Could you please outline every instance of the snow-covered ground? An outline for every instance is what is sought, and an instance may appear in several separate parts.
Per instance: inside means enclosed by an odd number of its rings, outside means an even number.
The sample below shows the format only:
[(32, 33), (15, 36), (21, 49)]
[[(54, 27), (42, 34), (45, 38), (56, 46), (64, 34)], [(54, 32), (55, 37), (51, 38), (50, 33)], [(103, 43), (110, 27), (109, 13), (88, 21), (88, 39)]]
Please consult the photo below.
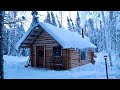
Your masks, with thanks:
[[(59, 71), (49, 70), (38, 68), (29, 67), (27, 68), (24, 67), (25, 64), (28, 59), (28, 57), (17, 57), (4, 55), (4, 75), (5, 79), (106, 79), (106, 78), (105, 61), (103, 56), (106, 54), (103, 53), (99, 53), (98, 55), (97, 53), (97, 58), (95, 58), (96, 63), (94, 65), (92, 64), (91, 63), (83, 66), (79, 66), (69, 70), (65, 70)], [(108, 61), (108, 67), (109, 79), (115, 79), (117, 75), (117, 68), (114, 66), (116, 65), (110, 66), (109, 62), (109, 58), (107, 61)]]

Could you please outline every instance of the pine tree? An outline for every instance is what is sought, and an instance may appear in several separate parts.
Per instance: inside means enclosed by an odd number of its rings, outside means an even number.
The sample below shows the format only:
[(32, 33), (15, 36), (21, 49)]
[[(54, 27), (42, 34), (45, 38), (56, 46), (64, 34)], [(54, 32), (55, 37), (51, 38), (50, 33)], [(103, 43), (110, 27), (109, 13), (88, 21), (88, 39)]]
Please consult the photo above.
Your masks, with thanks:
[(103, 24), (103, 39), (104, 37), (103, 42), (103, 50), (107, 51), (107, 42), (106, 37), (107, 39), (106, 32), (106, 25), (104, 13), (105, 12), (101, 11), (102, 18), (104, 26)]
[(62, 21), (63, 15), (63, 11), (59, 11), (60, 15), (60, 21), (61, 19), (60, 23), (62, 27)]
[(87, 21), (85, 21), (84, 28), (84, 32), (87, 37), (88, 35), (88, 31), (87, 30), (88, 24), (87, 26)]
[(52, 11), (51, 12), (51, 20), (52, 18), (51, 24), (55, 26), (56, 28), (57, 26), (56, 21), (54, 15)]
[(117, 16), (116, 14), (117, 18), (116, 25), (116, 52), (118, 57), (116, 58), (120, 59), (120, 18), (119, 14), (120, 16), (120, 11), (116, 11)]
[[(3, 36), (4, 44), (3, 42), (4, 48), (3, 47), (4, 51), (5, 56), (6, 55), (9, 54), (7, 55), (12, 55), (16, 56), (18, 54), (16, 48), (15, 50), (15, 46), (17, 42), (17, 31), (19, 27), (19, 24), (23, 21), (19, 21), (21, 20), (17, 17), (18, 11), (6, 11), (5, 13), (5, 17), (4, 22), (6, 26), (7, 23), (7, 27), (8, 25), (10, 29), (7, 29), (5, 26), (5, 29), (3, 31)], [(25, 17), (22, 16), (22, 17), (25, 21)]]
[(101, 20), (100, 21), (100, 27), (98, 40), (98, 46), (99, 44), (98, 49), (99, 52), (103, 50), (103, 38), (104, 40), (103, 35), (103, 30)]
[(58, 15), (56, 15), (59, 28), (62, 28), (62, 26), (58, 18)]
[(94, 40), (93, 42), (93, 36), (92, 32), (94, 31), (93, 19), (88, 18), (90, 19), (88, 21), (88, 25), (89, 29), (88, 27), (89, 31), (88, 36), (93, 44)]
[(77, 12), (76, 23), (76, 30), (80, 35), (81, 33), (81, 25), (80, 27), (81, 22), (78, 10)]
[(74, 32), (75, 32), (75, 29), (74, 24), (72, 19), (70, 18), (71, 27), (71, 31)]
[(98, 28), (97, 27), (95, 28), (94, 26), (95, 22), (94, 24), (93, 19), (89, 18), (88, 23), (89, 24), (85, 26), (87, 26), (89, 30), (88, 33), (88, 37), (89, 37), (91, 42), (96, 46), (97, 46), (97, 49), (95, 50), (97, 53), (98, 49)]
[(8, 46), (8, 55), (11, 55), (16, 56), (17, 52), (15, 48), (16, 40), (16, 32), (18, 27), (18, 23), (16, 22), (17, 18), (16, 19), (17, 14), (14, 10), (12, 13), (12, 16), (11, 16), (13, 19), (13, 24), (12, 24), (10, 29), (9, 30), (10, 32), (8, 38), (9, 41)]
[[(22, 23), (21, 24), (18, 29), (17, 32), (17, 36), (16, 39), (17, 37), (16, 42), (18, 42), (20, 40), (25, 32), (25, 30)], [(21, 49), (17, 50), (17, 55), (20, 56), (27, 56), (27, 52), (29, 52), (25, 49), (23, 48), (19, 48)]]
[(68, 30), (72, 31), (71, 22), (70, 24), (70, 19), (67, 17), (68, 29)]
[(70, 19), (67, 17), (68, 29), (69, 30), (73, 32), (75, 31), (75, 28), (73, 22), (71, 18)]
[(44, 21), (45, 22), (51, 24), (51, 21), (50, 14), (47, 10), (47, 16)]
[(6, 55), (8, 54), (8, 30), (5, 26), (4, 24), (3, 28), (3, 32), (2, 30), (3, 34), (3, 54)]
[(110, 14), (109, 19), (109, 27), (111, 40), (111, 50), (115, 53), (116, 53), (116, 49), (115, 51), (116, 45), (116, 19), (115, 12), (114, 11), (110, 11), (110, 12), (109, 16)]
[(12, 30), (12, 28), (9, 29), (8, 39), (9, 43), (8, 41), (8, 55), (11, 55), (12, 51), (12, 47), (13, 49), (12, 44), (13, 40), (12, 36), (15, 36), (11, 34)]
[(37, 17), (38, 13), (37, 11), (32, 11), (32, 13), (31, 13), (33, 17), (33, 18)]
[(88, 24), (89, 22), (89, 26), (92, 32), (93, 29), (94, 31), (94, 26), (93, 22), (94, 24), (93, 19), (90, 19), (89, 17)]

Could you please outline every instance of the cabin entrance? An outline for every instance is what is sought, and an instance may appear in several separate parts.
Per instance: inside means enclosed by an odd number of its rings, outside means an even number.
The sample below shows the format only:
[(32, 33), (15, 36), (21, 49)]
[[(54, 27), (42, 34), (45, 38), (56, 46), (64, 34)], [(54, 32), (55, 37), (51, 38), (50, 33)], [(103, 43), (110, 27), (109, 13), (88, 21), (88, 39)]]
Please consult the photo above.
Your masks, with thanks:
[(45, 55), (44, 50), (45, 52), (44, 47), (45, 46), (36, 46), (36, 67), (42, 67), (43, 68), (44, 66), (44, 62), (45, 58), (44, 60)]

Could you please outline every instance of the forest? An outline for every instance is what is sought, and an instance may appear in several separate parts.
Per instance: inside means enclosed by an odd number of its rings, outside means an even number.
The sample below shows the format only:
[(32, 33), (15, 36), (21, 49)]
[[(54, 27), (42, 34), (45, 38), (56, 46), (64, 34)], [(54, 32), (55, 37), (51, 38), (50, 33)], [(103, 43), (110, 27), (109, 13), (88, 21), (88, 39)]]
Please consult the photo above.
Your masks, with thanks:
[[(73, 32), (78, 32), (80, 35), (82, 29), (84, 30), (84, 34), (90, 38), (91, 42), (97, 46), (96, 52), (106, 51), (110, 53), (115, 53), (117, 58), (120, 57), (120, 46), (119, 48), (120, 42), (120, 32), (119, 28), (120, 20), (120, 15), (119, 17), (120, 12), (118, 11), (89, 11), (86, 17), (85, 23), (84, 26), (81, 26), (82, 21), (80, 16), (79, 11), (76, 11), (77, 16), (75, 22), (73, 22), (72, 18), (69, 16), (66, 18), (68, 30), (72, 31)], [(28, 22), (27, 21), (24, 15), (25, 13), (26, 15), (27, 11), (22, 12), (20, 11), (6, 11), (5, 14), (5, 22), (7, 22), (7, 24), (4, 24), (3, 31), (3, 47), (4, 55), (11, 55), (15, 56), (20, 55), (27, 56), (29, 51), (29, 50), (20, 49), (19, 51), (15, 50), (15, 44), (18, 42), (25, 32), (24, 25), (23, 27), (24, 22)], [(65, 28), (62, 26), (62, 22), (64, 22), (61, 18), (65, 17), (61, 15), (66, 11), (60, 11), (60, 13), (55, 15), (54, 12), (56, 11), (47, 11), (46, 16), (45, 20), (43, 21), (51, 24), (55, 26), (61, 28)], [(20, 13), (22, 13), (20, 17), (16, 16)], [(38, 17), (42, 17), (39, 15), (38, 13)]]
[[(66, 19), (67, 23), (67, 29), (71, 31), (72, 32), (78, 32), (81, 36), (82, 28), (83, 30), (85, 35), (89, 37), (91, 42), (98, 47), (96, 49), (95, 51), (96, 53), (101, 52), (103, 51), (108, 53), (109, 54), (109, 58), (112, 58), (113, 53), (115, 56), (114, 60), (116, 63), (119, 62), (120, 58), (120, 11), (87, 11), (86, 17), (84, 19), (84, 24), (81, 23), (83, 23), (82, 18), (80, 12), (83, 12), (81, 11), (76, 11), (76, 16), (74, 21), (73, 19), (70, 14), (71, 14), (70, 11), (57, 11), (59, 13), (55, 13), (56, 11), (46, 11), (46, 15), (41, 15), (43, 14), (39, 11), (5, 11), (4, 16), (4, 23), (2, 31), (3, 43), (3, 55), (16, 56), (28, 56), (30, 52), (29, 49), (21, 48), (18, 50), (15, 49), (15, 47), (16, 43), (20, 40), (26, 31), (25, 30), (25, 23), (29, 21), (30, 18), (32, 20), (33, 17), (31, 18), (26, 17), (29, 12), (32, 15), (29, 17), (36, 15), (40, 20), (40, 21), (52, 24), (53, 25), (60, 28), (65, 28), (63, 24), (64, 13), (66, 12), (70, 13), (69, 14)], [(112, 64), (112, 59), (110, 59), (111, 61), (111, 66)], [(26, 26), (29, 27), (29, 25)], [(43, 18), (44, 16), (44, 20)]]

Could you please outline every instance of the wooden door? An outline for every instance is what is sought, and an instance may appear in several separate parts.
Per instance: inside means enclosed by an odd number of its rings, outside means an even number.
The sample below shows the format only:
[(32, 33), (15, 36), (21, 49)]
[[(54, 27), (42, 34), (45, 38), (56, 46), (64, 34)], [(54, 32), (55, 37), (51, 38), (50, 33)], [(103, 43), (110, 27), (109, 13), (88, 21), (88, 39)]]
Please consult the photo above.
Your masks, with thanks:
[(44, 46), (37, 46), (36, 49), (36, 67), (43, 67), (44, 65)]

